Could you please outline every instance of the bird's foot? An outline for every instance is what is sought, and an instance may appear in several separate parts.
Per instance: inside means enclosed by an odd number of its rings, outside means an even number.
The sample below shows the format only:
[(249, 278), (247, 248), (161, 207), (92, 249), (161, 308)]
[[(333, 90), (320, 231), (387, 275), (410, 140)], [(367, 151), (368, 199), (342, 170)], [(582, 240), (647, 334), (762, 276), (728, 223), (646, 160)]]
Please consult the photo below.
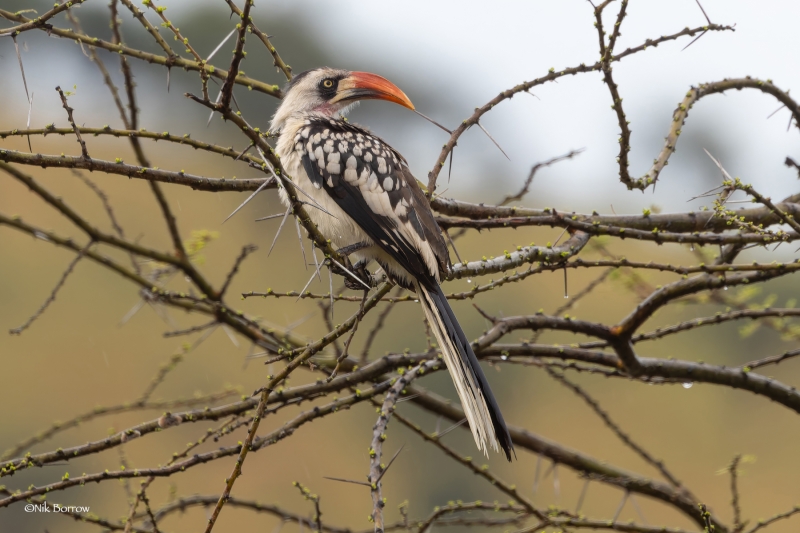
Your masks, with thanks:
[[(368, 261), (364, 260), (359, 260), (353, 267), (352, 272), (360, 279), (365, 282), (368, 286), (373, 287), (377, 285), (371, 274), (366, 267)], [(351, 278), (349, 280), (345, 279), (345, 285), (352, 290), (363, 290), (364, 286)], [(351, 283), (348, 286), (348, 280)]]
[(348, 256), (355, 252), (370, 246), (370, 244), (366, 242), (358, 242), (338, 249), (337, 252), (343, 256)]
[(343, 266), (347, 271), (334, 265), (334, 272), (343, 276), (346, 287), (352, 290), (362, 290), (376, 286), (376, 284), (366, 267), (368, 261), (364, 259), (359, 260), (354, 266), (349, 259), (349, 255), (372, 245), (367, 242), (359, 242), (340, 248), (337, 250), (344, 260)]
[(354, 265), (349, 261), (347, 255), (343, 255), (344, 264), (341, 265), (334, 263), (332, 267), (333, 272), (343, 277), (344, 283), (347, 288), (353, 290), (367, 290), (377, 285), (371, 274), (366, 268), (367, 261), (363, 260), (359, 261)]

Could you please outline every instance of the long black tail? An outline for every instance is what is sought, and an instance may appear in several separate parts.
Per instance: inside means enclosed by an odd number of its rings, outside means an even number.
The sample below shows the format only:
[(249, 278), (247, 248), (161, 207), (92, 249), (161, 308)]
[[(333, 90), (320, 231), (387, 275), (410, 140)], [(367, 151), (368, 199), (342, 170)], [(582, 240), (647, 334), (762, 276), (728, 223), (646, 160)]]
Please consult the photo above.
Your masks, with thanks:
[(447, 366), (453, 380), (478, 448), (488, 455), (488, 445), (498, 452), (501, 447), (510, 462), (514, 448), (500, 409), (468, 340), (458, 322), (440, 286), (436, 285), (435, 290), (428, 289), (417, 282), (416, 289), (428, 322), (439, 344)]

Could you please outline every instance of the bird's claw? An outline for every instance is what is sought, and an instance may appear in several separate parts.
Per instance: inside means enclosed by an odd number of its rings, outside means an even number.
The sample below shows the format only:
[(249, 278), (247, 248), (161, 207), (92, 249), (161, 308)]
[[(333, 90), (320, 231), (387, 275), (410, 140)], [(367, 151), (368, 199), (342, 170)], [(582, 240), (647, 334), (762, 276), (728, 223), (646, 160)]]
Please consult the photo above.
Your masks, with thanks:
[(370, 244), (366, 242), (359, 242), (340, 248), (336, 251), (343, 256), (348, 256), (353, 253), (357, 251), (361, 250), (370, 246)]
[[(345, 286), (349, 289), (354, 290), (365, 290), (365, 286), (374, 287), (375, 283), (372, 276), (366, 268), (366, 261), (360, 261), (353, 265), (346, 256), (343, 256), (343, 266), (346, 271), (336, 264), (332, 264), (332, 271), (337, 274), (343, 277)], [(354, 280), (354, 275), (357, 279)]]

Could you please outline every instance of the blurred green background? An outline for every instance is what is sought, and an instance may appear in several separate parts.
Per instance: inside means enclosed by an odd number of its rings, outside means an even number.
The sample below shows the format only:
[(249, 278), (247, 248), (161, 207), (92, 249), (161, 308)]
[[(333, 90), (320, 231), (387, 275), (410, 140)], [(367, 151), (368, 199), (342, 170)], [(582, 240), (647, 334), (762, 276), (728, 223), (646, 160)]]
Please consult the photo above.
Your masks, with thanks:
[[(524, 204), (587, 212), (637, 212), (654, 204), (669, 212), (702, 206), (685, 200), (718, 184), (720, 176), (701, 150), (707, 147), (729, 170), (776, 199), (797, 191), (796, 175), (781, 165), (785, 156), (799, 157), (796, 131), (786, 133), (786, 114), (764, 120), (779, 105), (761, 95), (739, 93), (702, 102), (693, 111), (678, 149), (655, 194), (628, 194), (616, 178), (617, 128), (606, 89), (595, 74), (564, 80), (502, 104), (484, 122), (511, 157), (508, 162), (478, 130), (460, 140), (446, 196), (491, 203), (518, 189), (533, 163), (584, 146), (587, 153), (539, 173)], [(592, 61), (597, 55), (590, 7), (583, 2), (432, 3), (292, 2), (256, 2), (255, 19), (296, 72), (322, 64), (381, 73), (401, 86), (421, 111), (451, 126), (503, 89), (556, 68)], [(0, 335), (0, 451), (51, 425), (95, 408), (135, 400), (168, 357), (199, 337), (164, 339), (162, 332), (201, 323), (204, 319), (146, 305), (121, 327), (122, 318), (140, 301), (135, 287), (86, 260), (80, 263), (49, 310), (22, 336)], [(753, 455), (740, 480), (744, 517), (756, 520), (786, 510), (800, 500), (797, 414), (746, 393), (704, 384), (659, 386), (573, 375), (636, 440), (661, 459), (717, 514), (730, 522), (728, 478), (717, 473), (738, 453)], [(747, 1), (703, 2), (715, 23), (738, 23), (736, 34), (708, 35), (681, 53), (682, 41), (630, 58), (615, 68), (634, 133), (632, 168), (640, 175), (659, 148), (674, 107), (691, 83), (748, 74), (771, 78), (785, 89), (800, 86), (795, 60), (800, 38), (789, 25), (800, 13), (793, 1), (754, 6)], [(361, 406), (303, 427), (293, 438), (250, 456), (233, 494), (310, 515), (311, 507), (290, 484), (296, 479), (320, 495), (324, 522), (366, 530), (371, 506), (366, 489), (325, 480), (322, 476), (364, 479), (374, 409)], [(261, 249), (246, 261), (229, 294), (253, 290), (299, 290), (308, 281), (293, 228), (283, 232), (270, 258), (266, 255), (279, 221), (252, 221), (280, 210), (274, 191), (264, 193), (223, 226), (222, 221), (247, 195), (203, 193), (172, 185), (165, 188), (186, 239), (194, 229), (220, 232), (204, 252), (202, 271), (219, 285), (243, 244), (257, 244)], [(622, 446), (582, 401), (535, 368), (486, 368), (508, 421), (609, 462), (653, 477), (656, 473)], [(19, 37), (28, 84), (34, 95), (32, 127), (68, 125), (54, 86), (78, 87), (70, 99), (78, 124), (122, 126), (97, 70), (75, 44), (30, 31)], [(398, 517), (397, 505), (407, 499), (414, 519), (451, 500), (507, 499), (394, 422), (390, 424), (387, 453), (407, 445), (383, 483), (390, 523)], [(0, 330), (17, 327), (38, 308), (74, 255), (7, 228), (0, 228)], [(185, 91), (200, 92), (197, 76), (173, 70), (168, 94), (165, 71), (133, 60), (143, 127), (244, 148), (243, 137), (216, 117), (206, 129), (208, 113), (182, 96)], [(251, 346), (218, 329), (186, 357), (154, 394), (154, 399), (172, 399), (237, 387), (246, 394), (263, 384), (269, 370), (257, 360), (246, 362)], [(740, 323), (693, 331), (639, 347), (640, 354), (734, 365), (797, 347), (797, 339), (782, 340), (766, 327), (743, 337)], [(352, 115), (402, 151), (418, 177), (425, 177), (445, 139), (444, 133), (399, 108), (368, 102)], [(165, 251), (171, 248), (162, 218), (145, 182), (115, 176), (86, 174), (107, 193), (128, 236)], [(562, 273), (540, 275), (483, 296), (477, 303), (488, 313), (505, 316), (553, 311), (564, 303)], [(632, 3), (619, 49), (705, 21), (693, 1)], [(201, 55), (209, 53), (232, 28), (224, 1), (173, 0), (160, 3)], [(491, 469), (541, 505), (555, 504), (574, 509), (583, 481), (559, 467), (560, 492), (548, 477), (532, 496), (537, 457), (522, 451), (513, 465), (491, 456)], [(216, 177), (257, 177), (247, 166), (169, 143), (144, 143), (154, 166)], [(240, 303), (240, 309), (312, 338), (325, 332), (315, 301), (249, 299)], [(62, 234), (80, 237), (76, 229), (8, 176), (0, 176), (0, 211)], [(176, 494), (218, 494), (233, 463), (227, 458), (154, 483), (148, 494), (156, 507)], [(0, 129), (24, 128), (28, 108), (12, 42), (0, 41)], [(161, 465), (209, 426), (186, 424), (123, 446), (131, 467)], [(97, 197), (68, 170), (24, 169), (103, 229), (110, 227)], [(370, 356), (426, 346), (421, 314), (415, 303), (397, 305)], [(457, 243), (464, 259), (497, 254), (516, 245), (556, 240), (561, 230), (527, 229), (468, 234)], [(624, 316), (639, 299), (618, 279), (605, 283), (569, 314), (610, 323)], [(95, 513), (117, 520), (128, 512), (124, 485), (109, 482), (52, 495), (51, 502), (90, 506)], [(66, 464), (51, 466), (2, 480), (13, 490), (87, 472), (120, 468), (117, 449)], [(44, 451), (98, 439), (161, 413), (133, 413), (104, 417), (62, 433), (32, 451)], [(83, 531), (96, 528), (60, 517), (26, 513), (20, 504), (0, 510), (0, 532)], [(698, 260), (688, 248), (612, 242), (612, 251), (632, 258), (687, 265)], [(274, 531), (276, 519), (227, 507), (214, 531)], [(611, 519), (623, 493), (592, 482), (582, 509), (590, 517)], [(276, 101), (237, 87), (236, 96), (248, 121), (266, 129)], [(260, 43), (251, 37), (243, 71), (266, 82), (283, 83)], [(645, 329), (717, 312), (719, 305), (675, 305), (660, 311)], [(88, 34), (109, 37), (106, 4), (89, 1), (76, 12)], [(685, 518), (663, 505), (638, 497), (647, 523), (694, 528)], [(90, 154), (97, 158), (135, 160), (124, 139), (88, 138)], [(195, 508), (164, 520), (161, 531), (199, 531), (208, 511)], [(764, 285), (754, 304), (776, 294), (776, 307), (800, 296), (796, 280), (788, 278)], [(32, 138), (34, 152), (79, 154), (73, 137)], [(468, 302), (453, 303), (467, 335), (477, 337), (488, 325)], [(123, 12), (125, 44), (157, 52), (137, 22)], [(774, 253), (750, 252), (742, 260), (793, 260), (798, 252), (789, 244)], [(457, 429), (445, 440), (466, 455), (476, 455), (469, 432)], [(796, 361), (764, 370), (789, 385), (800, 378)], [(445, 396), (456, 398), (447, 374), (439, 373), (420, 382)], [(432, 432), (438, 421), (406, 402), (399, 408)], [(601, 272), (570, 272), (570, 294), (577, 293)], [(49, 8), (48, 1), (3, 0), (3, 9)], [(116, 56), (99, 51), (117, 82), (121, 80)], [(563, 334), (544, 333), (541, 342), (579, 342)], [(1, 146), (26, 151), (25, 139), (7, 138)], [(265, 429), (277, 428), (294, 411), (266, 420)], [(654, 286), (675, 278), (646, 272), (645, 279)], [(471, 285), (465, 280), (447, 284), (447, 292), (467, 290)], [(353, 345), (357, 354), (370, 327), (361, 327)], [(348, 317), (356, 307), (340, 302), (336, 317)], [(619, 520), (640, 519), (630, 502)], [(225, 46), (213, 62), (224, 67), (231, 46)], [(776, 532), (797, 531), (788, 521), (770, 528)], [(292, 386), (316, 377), (303, 372), (291, 379)], [(168, 287), (184, 291), (187, 282), (173, 278)], [(327, 280), (310, 285), (314, 292), (327, 292)], [(208, 448), (242, 439), (241, 431)]]

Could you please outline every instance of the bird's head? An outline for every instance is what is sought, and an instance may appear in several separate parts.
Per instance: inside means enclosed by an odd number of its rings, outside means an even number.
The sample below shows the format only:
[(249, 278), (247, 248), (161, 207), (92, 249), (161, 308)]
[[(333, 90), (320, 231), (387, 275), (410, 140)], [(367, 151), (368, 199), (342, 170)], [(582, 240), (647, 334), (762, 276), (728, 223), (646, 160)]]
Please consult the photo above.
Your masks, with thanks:
[(298, 74), (288, 83), (284, 90), (284, 97), (273, 118), (271, 127), (271, 131), (279, 131), (291, 116), (302, 113), (317, 113), (324, 116), (342, 115), (350, 107), (359, 101), (369, 99), (379, 99), (393, 102), (413, 110), (414, 106), (405, 94), (395, 85), (383, 77), (371, 73), (342, 70), (322, 67)]

